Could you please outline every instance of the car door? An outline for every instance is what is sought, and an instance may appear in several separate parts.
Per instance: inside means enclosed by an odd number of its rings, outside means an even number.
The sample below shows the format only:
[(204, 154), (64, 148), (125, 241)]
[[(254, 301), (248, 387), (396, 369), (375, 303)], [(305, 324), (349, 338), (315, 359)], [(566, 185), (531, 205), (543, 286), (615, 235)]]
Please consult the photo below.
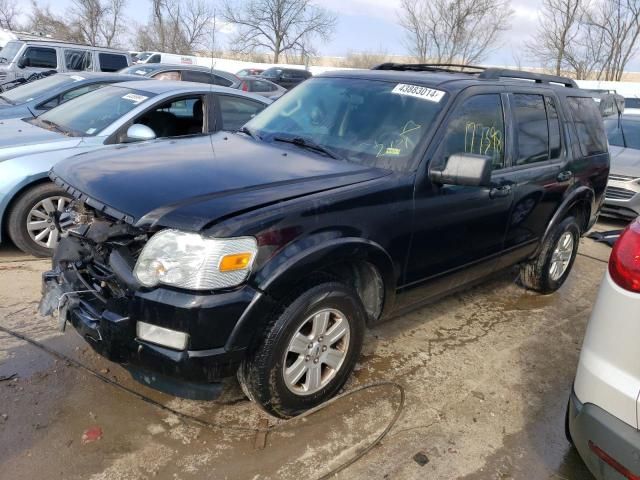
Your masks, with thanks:
[(56, 48), (50, 47), (29, 46), (24, 51), (24, 52), (18, 61), (18, 66), (22, 71), (20, 76), (27, 77), (33, 73), (43, 71), (45, 70), (58, 69), (58, 57)]
[(514, 157), (512, 165), (504, 172), (505, 179), (511, 186), (514, 196), (514, 205), (505, 240), (505, 247), (510, 253), (510, 257), (502, 258), (505, 264), (512, 263), (532, 253), (563, 198), (566, 191), (573, 179), (571, 169), (569, 165), (570, 159), (564, 118), (557, 99), (551, 90), (544, 92), (537, 90), (518, 89), (512, 91), (507, 95), (514, 126)]
[(266, 107), (266, 104), (257, 101), (249, 98), (231, 95), (217, 95), (217, 106), (219, 130), (234, 131), (238, 131), (246, 123)]
[[(503, 172), (510, 162), (510, 128), (505, 106), (506, 98), (497, 88), (473, 87), (460, 94), (435, 137), (422, 169), (418, 172), (415, 188), (413, 238), (405, 272), (404, 284), (406, 288), (422, 285), (429, 286), (427, 290), (421, 289), (404, 301), (412, 304), (432, 294), (436, 294), (491, 272), (493, 268), (493, 259), (501, 254), (504, 246), (504, 237), (509, 220), (513, 197), (509, 186), (503, 186)], [(443, 167), (452, 154), (481, 154), (493, 158), (492, 182), (495, 188), (438, 184), (429, 180), (429, 169)]]

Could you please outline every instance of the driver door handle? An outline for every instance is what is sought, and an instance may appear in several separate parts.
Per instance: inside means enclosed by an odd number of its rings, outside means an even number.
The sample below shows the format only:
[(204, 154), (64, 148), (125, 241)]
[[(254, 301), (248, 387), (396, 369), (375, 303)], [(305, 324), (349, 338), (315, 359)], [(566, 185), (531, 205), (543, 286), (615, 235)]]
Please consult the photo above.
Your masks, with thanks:
[(495, 198), (506, 197), (510, 195), (513, 188), (509, 185), (503, 185), (503, 186), (492, 188), (489, 193), (490, 198)]

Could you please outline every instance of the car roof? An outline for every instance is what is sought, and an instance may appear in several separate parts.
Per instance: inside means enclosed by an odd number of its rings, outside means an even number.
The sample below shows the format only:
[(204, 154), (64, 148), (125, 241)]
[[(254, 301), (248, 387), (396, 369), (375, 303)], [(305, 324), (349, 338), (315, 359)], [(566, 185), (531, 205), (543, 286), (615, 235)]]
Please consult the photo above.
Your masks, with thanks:
[(79, 48), (97, 50), (112, 53), (127, 55), (130, 54), (126, 51), (107, 47), (97, 46), (91, 46), (91, 45), (49, 38), (45, 38), (35, 35), (20, 33), (17, 35), (17, 39), (9, 41), (17, 41), (32, 44), (39, 44), (63, 47), (77, 47)]
[(538, 83), (524, 79), (510, 78), (481, 78), (474, 74), (459, 72), (419, 71), (407, 70), (403, 71), (393, 70), (373, 70), (357, 69), (355, 70), (340, 70), (325, 72), (314, 76), (314, 78), (351, 78), (384, 81), (392, 83), (406, 83), (415, 84), (431, 88), (438, 88), (454, 93), (470, 86), (485, 85), (490, 86), (505, 86), (527, 88), (553, 89), (553, 91), (567, 95), (586, 97), (592, 97), (593, 94), (579, 88), (570, 88), (558, 85), (546, 83)]
[(135, 67), (149, 69), (154, 72), (160, 70), (189, 70), (200, 71), (208, 73), (212, 72), (215, 74), (219, 74), (231, 76), (236, 76), (229, 72), (213, 69), (213, 70), (207, 67), (198, 65), (180, 64), (176, 64), (154, 63), (150, 64), (146, 63), (147, 64), (135, 64), (126, 68)]
[(136, 81), (141, 79), (150, 80), (144, 77), (132, 74), (124, 74), (116, 72), (99, 72), (77, 71), (73, 71), (69, 72), (64, 72), (56, 74), (57, 75), (72, 77), (82, 77), (85, 79), (92, 79), (119, 80), (128, 81), (126, 80)]
[(138, 76), (136, 81), (129, 81), (118, 83), (116, 86), (146, 91), (157, 95), (166, 93), (187, 94), (194, 92), (209, 92), (223, 94), (230, 94), (238, 96), (244, 96), (265, 103), (270, 103), (271, 101), (265, 97), (244, 92), (236, 89), (215, 85), (202, 83), (183, 81), (157, 80), (152, 79), (142, 80)]

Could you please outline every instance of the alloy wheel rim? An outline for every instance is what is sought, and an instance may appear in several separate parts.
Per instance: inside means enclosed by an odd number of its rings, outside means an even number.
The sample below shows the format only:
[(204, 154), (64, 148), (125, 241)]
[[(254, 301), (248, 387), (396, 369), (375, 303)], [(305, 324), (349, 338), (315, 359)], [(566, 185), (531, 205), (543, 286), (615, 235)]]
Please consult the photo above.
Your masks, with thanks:
[(30, 210), (27, 215), (26, 224), (27, 231), (32, 241), (41, 247), (51, 249), (55, 248), (59, 241), (60, 233), (57, 229), (51, 215), (55, 212), (61, 212), (65, 210), (70, 202), (69, 198), (62, 196), (51, 196), (43, 199), (36, 203)]
[(290, 391), (297, 395), (310, 395), (321, 390), (329, 384), (341, 369), (349, 349), (350, 331), (349, 322), (343, 313), (335, 309), (326, 308), (321, 310), (306, 318), (300, 325), (291, 338), (284, 356), (283, 369), (284, 383)]
[(566, 273), (573, 254), (574, 244), (574, 238), (571, 232), (565, 232), (560, 238), (553, 253), (549, 269), (549, 273), (552, 280), (557, 281)]

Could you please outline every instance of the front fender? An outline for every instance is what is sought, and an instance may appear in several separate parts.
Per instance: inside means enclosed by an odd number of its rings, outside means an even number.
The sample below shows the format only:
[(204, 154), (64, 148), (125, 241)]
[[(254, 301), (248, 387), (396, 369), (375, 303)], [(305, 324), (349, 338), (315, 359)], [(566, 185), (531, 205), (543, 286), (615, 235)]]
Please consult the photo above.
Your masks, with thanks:
[(326, 238), (320, 244), (314, 235), (290, 244), (272, 258), (255, 274), (250, 285), (259, 292), (239, 320), (225, 347), (228, 351), (248, 347), (252, 339), (268, 319), (269, 314), (283, 308), (282, 302), (299, 286), (303, 280), (315, 272), (325, 271), (333, 265), (349, 262), (365, 261), (376, 267), (384, 286), (384, 294), (382, 316), (393, 310), (398, 269), (394, 265), (392, 259), (380, 245), (367, 239), (351, 237)]

